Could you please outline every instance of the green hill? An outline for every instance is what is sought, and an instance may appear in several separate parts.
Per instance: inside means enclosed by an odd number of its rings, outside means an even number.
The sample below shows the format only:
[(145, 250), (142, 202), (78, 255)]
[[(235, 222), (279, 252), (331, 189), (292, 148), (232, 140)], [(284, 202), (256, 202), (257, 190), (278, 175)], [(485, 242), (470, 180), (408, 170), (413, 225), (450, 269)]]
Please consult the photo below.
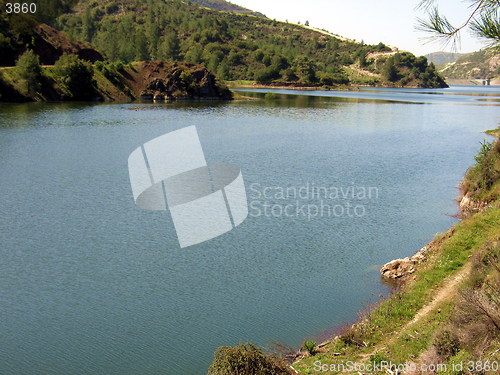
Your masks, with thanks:
[[(128, 63), (135, 61), (160, 60), (204, 65), (221, 79), (228, 81), (256, 81), (263, 84), (297, 86), (316, 86), (331, 87), (350, 84), (398, 87), (446, 87), (445, 82), (425, 57), (416, 57), (409, 52), (397, 53), (382, 43), (369, 45), (338, 37), (329, 33), (300, 25), (287, 23), (247, 14), (237, 14), (238, 7), (224, 1), (199, 1), (195, 3), (178, 0), (148, 1), (132, 0), (45, 0), (43, 10), (32, 15), (0, 13), (0, 65), (12, 66), (18, 56), (28, 49), (34, 50), (42, 63), (50, 65), (64, 52), (79, 53), (83, 47), (96, 56), (87, 60), (93, 62), (103, 56), (110, 62)], [(44, 22), (66, 33), (59, 35), (51, 31), (50, 44), (53, 52), (47, 51), (43, 44), (47, 38), (37, 38), (38, 22)], [(229, 11), (221, 11), (207, 8), (200, 5), (209, 5)]]
[(447, 78), (460, 79), (484, 79), (488, 78), (492, 79), (500, 77), (500, 50), (493, 48), (488, 48), (479, 51), (464, 55), (440, 68), (441, 73)]
[(64, 14), (56, 20), (55, 27), (66, 32), (75, 39), (88, 42), (110, 60), (126, 62), (155, 59), (204, 64), (220, 78), (226, 80), (255, 80), (262, 83), (332, 86), (349, 83), (393, 86), (442, 87), (446, 85), (434, 68), (424, 57), (416, 58), (411, 53), (394, 54), (385, 44), (369, 45), (345, 40), (297, 25), (246, 15), (218, 11), (201, 7), (178, 0), (156, 1), (123, 0), (119, 2), (112, 0), (81, 0), (72, 12)]

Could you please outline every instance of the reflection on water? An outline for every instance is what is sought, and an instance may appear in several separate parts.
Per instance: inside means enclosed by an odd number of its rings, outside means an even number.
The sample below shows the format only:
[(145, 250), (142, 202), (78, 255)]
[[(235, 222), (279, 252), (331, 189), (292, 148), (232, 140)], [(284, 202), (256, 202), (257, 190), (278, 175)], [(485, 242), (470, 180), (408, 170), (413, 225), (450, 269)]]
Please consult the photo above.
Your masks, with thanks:
[(360, 88), (359, 90), (347, 91), (323, 91), (309, 90), (305, 91), (297, 90), (271, 89), (238, 89), (238, 91), (247, 96), (262, 99), (266, 99), (266, 92), (272, 92), (275, 100), (267, 100), (270, 102), (274, 101), (280, 103), (277, 105), (286, 105), (287, 102), (291, 103), (295, 102), (302, 103), (308, 98), (313, 97), (318, 99), (310, 101), (312, 105), (320, 105), (324, 106), (331, 105), (336, 102), (347, 102), (352, 103), (375, 102), (379, 103), (388, 102), (427, 104), (478, 104), (477, 101), (483, 101), (480, 105), (487, 105), (481, 97), (487, 96), (491, 98), (490, 102), (497, 102), (500, 98), (500, 86), (475, 87), (463, 86), (452, 86), (451, 88), (445, 89), (406, 89)]

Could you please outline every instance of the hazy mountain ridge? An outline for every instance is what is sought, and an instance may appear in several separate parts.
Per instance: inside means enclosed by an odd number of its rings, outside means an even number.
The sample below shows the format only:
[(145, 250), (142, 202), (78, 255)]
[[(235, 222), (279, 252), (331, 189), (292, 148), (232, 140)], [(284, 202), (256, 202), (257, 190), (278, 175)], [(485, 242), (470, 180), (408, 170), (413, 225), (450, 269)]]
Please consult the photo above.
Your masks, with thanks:
[(451, 62), (462, 56), (466, 55), (462, 53), (447, 52), (445, 51), (439, 51), (437, 52), (433, 52), (425, 55), (429, 61), (433, 63), (437, 66), (447, 64), (445, 63)]
[(484, 79), (489, 78), (491, 79), (500, 77), (500, 49), (488, 48), (476, 52), (470, 53), (460, 57), (453, 61), (446, 64), (440, 68), (440, 72), (447, 78), (460, 79)]

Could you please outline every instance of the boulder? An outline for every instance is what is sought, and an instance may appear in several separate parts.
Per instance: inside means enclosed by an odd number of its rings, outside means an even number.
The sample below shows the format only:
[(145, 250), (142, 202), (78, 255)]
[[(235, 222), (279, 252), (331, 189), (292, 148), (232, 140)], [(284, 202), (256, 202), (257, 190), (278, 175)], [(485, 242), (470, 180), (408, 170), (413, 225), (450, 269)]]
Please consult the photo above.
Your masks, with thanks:
[(426, 254), (429, 250), (429, 246), (425, 246), (417, 252), (414, 256), (401, 259), (397, 259), (383, 265), (380, 271), (383, 277), (390, 279), (399, 279), (414, 273), (416, 265), (426, 260), (427, 258)]

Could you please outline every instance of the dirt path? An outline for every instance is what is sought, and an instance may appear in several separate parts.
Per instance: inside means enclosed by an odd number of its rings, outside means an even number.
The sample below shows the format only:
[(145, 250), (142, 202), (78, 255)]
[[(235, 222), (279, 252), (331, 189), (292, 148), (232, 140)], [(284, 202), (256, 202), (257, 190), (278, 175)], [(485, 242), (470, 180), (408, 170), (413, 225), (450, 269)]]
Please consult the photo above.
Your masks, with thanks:
[(413, 319), (399, 330), (397, 334), (393, 335), (386, 341), (380, 343), (374, 346), (370, 353), (364, 354), (360, 357), (360, 361), (364, 361), (374, 354), (383, 350), (390, 346), (408, 329), (430, 314), (440, 303), (452, 300), (455, 296), (458, 290), (459, 285), (463, 282), (470, 272), (472, 267), (471, 263), (469, 262), (456, 273), (445, 279), (440, 289), (439, 288), (434, 299), (427, 304), (416, 313)]

